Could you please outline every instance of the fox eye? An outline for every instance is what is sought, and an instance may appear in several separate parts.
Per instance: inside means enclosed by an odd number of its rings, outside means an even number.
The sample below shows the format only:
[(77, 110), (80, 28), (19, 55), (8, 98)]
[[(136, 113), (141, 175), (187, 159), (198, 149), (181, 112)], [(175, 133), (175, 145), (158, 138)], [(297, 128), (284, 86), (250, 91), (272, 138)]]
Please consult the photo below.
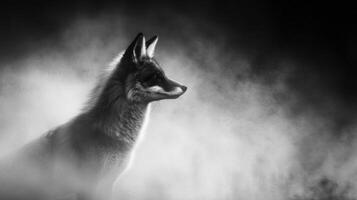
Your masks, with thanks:
[(155, 85), (161, 82), (163, 78), (162, 77), (159, 73), (155, 73), (151, 75), (144, 78), (143, 82), (146, 84), (144, 85), (151, 86)]
[(153, 74), (150, 78), (150, 79), (155, 80), (157, 80), (159, 76), (157, 75), (159, 74)]
[(162, 78), (161, 74), (156, 73), (152, 75), (150, 79), (151, 80), (155, 81), (156, 82), (161, 82)]

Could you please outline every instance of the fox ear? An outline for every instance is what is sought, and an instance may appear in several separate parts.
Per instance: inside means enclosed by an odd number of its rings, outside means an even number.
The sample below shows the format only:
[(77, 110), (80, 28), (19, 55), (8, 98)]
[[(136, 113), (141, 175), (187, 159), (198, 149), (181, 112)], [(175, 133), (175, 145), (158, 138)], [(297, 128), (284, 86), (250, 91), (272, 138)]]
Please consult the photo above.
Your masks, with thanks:
[(125, 52), (123, 56), (123, 58), (129, 59), (133, 61), (136, 61), (135, 49), (136, 49), (138, 39), (144, 35), (141, 33), (139, 33), (128, 47), (125, 51)]
[(153, 58), (155, 50), (156, 45), (158, 40), (158, 36), (155, 36), (153, 37), (146, 42), (147, 50), (147, 55), (149, 58)]
[[(125, 51), (123, 58), (129, 59), (132, 61), (137, 62), (138, 58), (138, 55), (140, 58), (140, 55), (144, 55), (146, 54), (145, 44), (145, 39), (142, 33), (139, 33), (128, 47)], [(141, 49), (144, 48), (145, 52)], [(141, 44), (143, 44), (144, 42), (144, 45)], [(138, 50), (139, 48), (139, 52)]]
[(141, 35), (138, 39), (136, 44), (136, 48), (134, 52), (136, 56), (137, 59), (141, 60), (148, 55), (147, 54), (147, 53), (145, 41), (145, 37), (141, 34)]

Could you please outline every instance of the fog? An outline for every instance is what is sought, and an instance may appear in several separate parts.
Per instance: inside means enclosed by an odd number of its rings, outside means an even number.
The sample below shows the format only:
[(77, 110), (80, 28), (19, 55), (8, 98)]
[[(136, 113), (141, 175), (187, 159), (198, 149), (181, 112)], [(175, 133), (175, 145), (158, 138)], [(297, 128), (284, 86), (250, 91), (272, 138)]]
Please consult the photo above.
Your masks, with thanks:
[[(273, 65), (285, 66), (265, 76), (274, 79), (268, 85), (263, 76), (256, 76), (252, 70), (252, 59), (242, 50), (234, 50), (227, 48), (229, 42), (224, 39), (212, 41), (203, 33), (187, 24), (183, 29), (174, 34), (169, 30), (160, 29), (158, 25), (137, 24), (137, 28), (126, 29), (133, 22), (124, 16), (117, 14), (92, 18), (78, 17), (61, 32), (56, 40), (33, 45), (33, 50), (15, 62), (2, 63), (0, 78), (0, 149), (1, 155), (5, 155), (39, 136), (48, 130), (64, 123), (79, 113), (96, 82), (96, 78), (116, 54), (123, 50), (135, 36), (129, 33), (141, 26), (147, 37), (156, 34), (155, 27), (160, 37), (156, 51), (156, 57), (169, 78), (176, 80), (188, 86), (188, 91), (177, 100), (168, 100), (153, 103), (149, 123), (143, 139), (135, 150), (135, 156), (130, 168), (117, 180), (114, 192), (115, 199), (163, 199), (167, 200), (192, 199), (269, 199), (273, 200), (332, 199), (353, 199), (357, 197), (355, 165), (357, 161), (353, 155), (356, 150), (356, 143), (353, 136), (355, 128), (342, 129), (342, 133), (336, 136), (333, 129), (334, 123), (329, 116), (322, 116), (304, 107), (300, 96), (291, 89), (287, 83), (300, 65), (287, 57), (280, 57)], [(291, 108), (298, 105), (301, 110), (299, 115), (292, 114)], [(334, 107), (333, 101), (328, 105)]]

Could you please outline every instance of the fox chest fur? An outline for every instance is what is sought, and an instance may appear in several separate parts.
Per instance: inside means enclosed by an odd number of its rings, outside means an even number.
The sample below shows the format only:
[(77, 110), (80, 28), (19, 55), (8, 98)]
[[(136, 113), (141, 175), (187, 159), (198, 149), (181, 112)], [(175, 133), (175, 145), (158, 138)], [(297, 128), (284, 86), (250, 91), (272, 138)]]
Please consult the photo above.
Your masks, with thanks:
[(117, 107), (106, 112), (105, 116), (101, 116), (97, 113), (94, 115), (88, 113), (78, 117), (71, 122), (60, 127), (46, 136), (52, 146), (54, 154), (61, 162), (66, 161), (71, 169), (77, 174), (83, 174), (84, 177), (90, 177), (94, 179), (103, 178), (110, 176), (115, 177), (125, 169), (130, 161), (135, 144), (146, 123), (149, 110), (149, 105), (126, 105), (116, 105)]

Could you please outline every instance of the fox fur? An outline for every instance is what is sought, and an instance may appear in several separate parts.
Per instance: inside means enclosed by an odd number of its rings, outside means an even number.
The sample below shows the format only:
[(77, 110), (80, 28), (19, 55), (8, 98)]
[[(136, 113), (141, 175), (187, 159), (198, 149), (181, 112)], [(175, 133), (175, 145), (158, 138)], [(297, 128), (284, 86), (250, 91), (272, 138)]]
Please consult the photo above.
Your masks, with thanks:
[(0, 199), (71, 199), (106, 200), (110, 199), (111, 191), (114, 182), (117, 178), (127, 167), (138, 139), (147, 120), (151, 102), (164, 99), (177, 98), (185, 92), (186, 87), (167, 78), (158, 63), (153, 57), (156, 43), (158, 38), (155, 36), (146, 42), (143, 35), (139, 34), (126, 50), (111, 63), (111, 69), (100, 80), (83, 112), (68, 122), (48, 132), (43, 136), (27, 145), (14, 155), (4, 159), (0, 172)]

